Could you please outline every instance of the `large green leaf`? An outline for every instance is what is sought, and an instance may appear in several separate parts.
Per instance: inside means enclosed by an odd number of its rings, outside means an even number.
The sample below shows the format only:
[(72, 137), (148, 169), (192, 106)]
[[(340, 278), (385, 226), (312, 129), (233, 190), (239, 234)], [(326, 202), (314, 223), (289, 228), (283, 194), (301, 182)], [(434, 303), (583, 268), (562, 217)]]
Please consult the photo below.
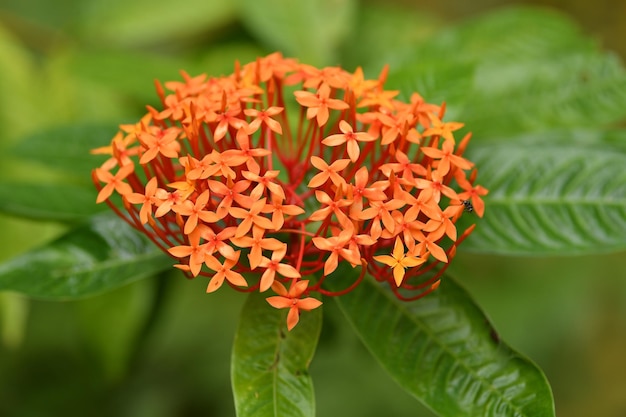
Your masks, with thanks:
[[(439, 288), (424, 298), (410, 303), (399, 301), (389, 291), (370, 279), (366, 279), (351, 293), (336, 298), (340, 307), (368, 349), (400, 386), (441, 416), (460, 417), (467, 416), (496, 417), (546, 417), (555, 415), (551, 391), (544, 375), (535, 365), (502, 342), (484, 315), (468, 294), (449, 277), (445, 277)], [(345, 264), (340, 272), (347, 274), (356, 273)], [(333, 280), (328, 279), (327, 283), (333, 286)]]
[(473, 143), (468, 152), (469, 158), (479, 166), (480, 180), (490, 191), (485, 199), (487, 208), (484, 217), (470, 238), (460, 248), (466, 250), (513, 255), (569, 255), (624, 250), (626, 245), (626, 151), (623, 144), (606, 142), (597, 134), (581, 132), (554, 132), (547, 134), (519, 137), (512, 140), (493, 143)]
[(276, 310), (265, 301), (266, 294), (251, 293), (243, 308), (233, 347), (231, 374), (237, 417), (311, 417), (315, 416), (315, 407), (313, 387), (308, 371), (321, 330), (322, 318), (322, 309), (318, 308), (310, 312), (302, 313), (298, 325), (289, 333), (286, 328), (286, 311)]
[(81, 220), (96, 213), (107, 209), (106, 205), (95, 205), (96, 189), (87, 185), (61, 184), (49, 184), (39, 183), (35, 184), (0, 181), (0, 211), (15, 216), (41, 220), (66, 221), (74, 221)]
[(150, 276), (171, 266), (172, 260), (165, 255), (151, 242), (114, 215), (108, 214), (94, 217), (86, 223), (47, 245), (23, 254), (0, 265), (0, 290), (9, 290), (40, 298), (57, 300), (78, 298), (107, 291), (136, 280)]
[(341, 43), (349, 33), (356, 4), (355, 0), (307, 0), (303, 1), (281, 0), (239, 0), (241, 18), (246, 25), (254, 34), (271, 48), (280, 50), (287, 55), (293, 56), (300, 59), (306, 63), (314, 65), (324, 65), (335, 64)]
[(537, 131), (561, 127), (578, 127), (603, 126), (626, 118), (626, 73), (615, 55), (601, 51), (590, 38), (581, 35), (574, 24), (561, 15), (540, 9), (514, 8), (493, 13), (436, 34), (429, 41), (388, 57), (391, 64), (389, 87), (398, 88), (407, 96), (414, 91), (420, 92), (427, 101), (436, 102), (447, 101), (450, 117), (465, 123), (467, 128), (475, 133), (475, 138), (496, 137), (528, 131)]

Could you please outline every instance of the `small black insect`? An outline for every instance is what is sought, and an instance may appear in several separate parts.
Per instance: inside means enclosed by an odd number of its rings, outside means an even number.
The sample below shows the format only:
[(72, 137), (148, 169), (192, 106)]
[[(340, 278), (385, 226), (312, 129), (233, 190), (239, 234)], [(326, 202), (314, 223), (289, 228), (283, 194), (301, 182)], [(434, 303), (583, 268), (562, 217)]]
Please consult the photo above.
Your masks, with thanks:
[(470, 200), (462, 200), (462, 203), (466, 212), (473, 212), (474, 210), (474, 208)]

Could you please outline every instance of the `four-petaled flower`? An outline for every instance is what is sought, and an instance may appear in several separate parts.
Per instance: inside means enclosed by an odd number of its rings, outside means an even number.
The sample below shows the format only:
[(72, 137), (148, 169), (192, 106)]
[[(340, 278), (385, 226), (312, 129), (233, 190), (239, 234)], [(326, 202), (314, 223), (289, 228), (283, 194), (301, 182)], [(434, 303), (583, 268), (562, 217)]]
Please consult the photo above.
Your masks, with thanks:
[(370, 142), (376, 140), (376, 137), (364, 132), (355, 133), (351, 125), (344, 120), (341, 120), (339, 124), (339, 128), (342, 133), (331, 135), (322, 140), (322, 144), (329, 146), (337, 146), (345, 143), (348, 155), (351, 161), (355, 163), (358, 159), (360, 154), (360, 148), (358, 142)]
[(425, 259), (413, 255), (405, 254), (403, 245), (401, 239), (397, 237), (394, 245), (394, 249), (391, 255), (382, 255), (374, 256), (374, 259), (389, 266), (393, 269), (393, 275), (395, 283), (399, 287), (402, 283), (405, 273), (405, 269), (415, 267), (425, 262)]
[(288, 308), (287, 325), (288, 330), (294, 329), (299, 320), (299, 310), (309, 311), (318, 307), (323, 303), (321, 301), (311, 297), (301, 298), (308, 286), (309, 280), (303, 280), (296, 282), (292, 282), (290, 289), (288, 291), (284, 285), (279, 282), (273, 284), (272, 289), (279, 295), (270, 297), (267, 300), (269, 304), (276, 308)]

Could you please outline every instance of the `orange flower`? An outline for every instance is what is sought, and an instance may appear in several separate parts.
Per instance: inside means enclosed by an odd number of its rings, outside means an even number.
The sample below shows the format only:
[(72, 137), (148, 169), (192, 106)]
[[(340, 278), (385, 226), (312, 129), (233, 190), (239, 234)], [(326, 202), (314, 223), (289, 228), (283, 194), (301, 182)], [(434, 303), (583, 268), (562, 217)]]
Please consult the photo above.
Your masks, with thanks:
[(259, 128), (262, 123), (266, 125), (269, 129), (278, 134), (282, 136), (282, 128), (281, 124), (277, 121), (271, 118), (271, 117), (276, 115), (282, 112), (284, 108), (274, 106), (262, 111), (255, 109), (248, 109), (244, 110), (244, 115), (255, 118), (249, 125), (249, 132), (255, 132)]
[(322, 84), (317, 93), (313, 93), (306, 91), (296, 91), (294, 94), (298, 103), (307, 108), (307, 118), (311, 119), (316, 116), (319, 126), (324, 126), (327, 122), (329, 118), (329, 109), (340, 110), (344, 110), (349, 108), (348, 104), (341, 100), (330, 98), (331, 89), (328, 84)]
[(339, 260), (339, 256), (347, 260), (353, 265), (359, 264), (360, 260), (358, 254), (347, 248), (353, 237), (353, 230), (344, 230), (337, 236), (333, 236), (328, 238), (316, 237), (313, 238), (313, 244), (320, 249), (331, 253), (324, 265), (324, 275), (329, 275), (337, 268)]
[(470, 200), (474, 210), (478, 216), (482, 218), (484, 214), (484, 202), (480, 197), (488, 194), (488, 190), (483, 187), (479, 185), (473, 186), (471, 182), (467, 180), (463, 172), (457, 171), (456, 178), (459, 185), (464, 191), (458, 194), (458, 198), (462, 200)]
[(305, 210), (300, 207), (296, 205), (284, 205), (280, 199), (274, 196), (271, 202), (266, 205), (265, 213), (271, 213), (271, 220), (275, 230), (280, 230), (283, 226), (285, 222), (285, 219), (291, 220), (293, 216), (296, 216), (305, 213)]
[(205, 256), (208, 251), (208, 245), (205, 243), (200, 245), (200, 241), (202, 234), (202, 229), (205, 227), (198, 227), (189, 234), (189, 245), (182, 245), (169, 248), (168, 251), (171, 255), (181, 258), (189, 257), (188, 264), (191, 272), (195, 275), (197, 275), (205, 261)]
[(443, 142), (442, 149), (431, 147), (422, 147), (421, 150), (425, 154), (431, 158), (439, 160), (437, 167), (437, 171), (442, 175), (446, 175), (450, 170), (451, 165), (455, 166), (463, 170), (467, 170), (472, 168), (473, 164), (467, 160), (454, 154), (454, 140), (447, 139)]
[(391, 255), (384, 255), (374, 256), (374, 259), (389, 266), (393, 269), (393, 275), (396, 286), (400, 287), (404, 278), (406, 268), (415, 267), (425, 262), (425, 259), (405, 254), (403, 245), (399, 237), (397, 237), (394, 245), (394, 249)]
[(95, 175), (99, 181), (104, 182), (106, 185), (100, 189), (96, 201), (98, 203), (102, 202), (108, 199), (115, 190), (122, 196), (131, 194), (133, 190), (127, 182), (126, 184), (123, 180), (131, 174), (134, 170), (134, 165), (125, 165), (120, 168), (116, 174), (112, 174), (107, 170), (101, 168), (95, 170)]
[(271, 258), (262, 257), (259, 263), (259, 266), (265, 268), (260, 280), (260, 291), (263, 292), (270, 288), (274, 282), (277, 273), (287, 278), (297, 279), (301, 277), (300, 273), (292, 266), (284, 263), (279, 263), (284, 257), (286, 253), (286, 245), (284, 247), (274, 251)]
[(156, 136), (148, 133), (139, 133), (139, 139), (145, 147), (145, 151), (140, 158), (140, 164), (145, 164), (149, 162), (160, 154), (168, 158), (177, 158), (180, 146), (177, 140), (180, 130), (175, 128), (171, 128), (163, 132), (159, 132)]
[(320, 306), (323, 302), (311, 297), (305, 298), (301, 298), (308, 286), (309, 280), (304, 280), (296, 282), (292, 282), (289, 292), (280, 282), (274, 282), (272, 289), (279, 295), (267, 298), (269, 304), (278, 309), (289, 308), (287, 320), (287, 326), (288, 330), (292, 330), (297, 324), (299, 320), (299, 310), (309, 311)]
[(188, 200), (183, 201), (183, 202), (174, 206), (173, 211), (180, 215), (187, 217), (183, 231), (185, 234), (189, 234), (195, 229), (198, 224), (198, 221), (201, 220), (206, 223), (214, 223), (222, 219), (214, 212), (205, 210), (209, 199), (209, 190), (205, 191), (197, 197), (195, 202)]
[(454, 143), (454, 138), (452, 132), (462, 128), (464, 125), (463, 123), (453, 122), (442, 122), (439, 117), (431, 113), (427, 114), (431, 120), (432, 126), (428, 128), (423, 132), (423, 136), (427, 136), (438, 135)]
[[(207, 277), (207, 292), (214, 292), (225, 282), (241, 291), (274, 291), (267, 301), (276, 308), (288, 308), (288, 329), (296, 325), (300, 312), (318, 307), (322, 301), (304, 295), (318, 291), (326, 296), (340, 295), (358, 285), (366, 272), (381, 282), (394, 282), (390, 289), (401, 299), (416, 299), (435, 288), (428, 283), (438, 281), (472, 227), (460, 233), (457, 220), (466, 214), (462, 207), (473, 205), (476, 215), (483, 216), (485, 188), (475, 183), (476, 171), (463, 154), (470, 140), (469, 133), (456, 145), (453, 135), (463, 124), (444, 121), (445, 107), (427, 103), (415, 92), (407, 103), (396, 98), (400, 92), (385, 90), (386, 67), (377, 79), (366, 80), (360, 67), (353, 74), (338, 67), (316, 68), (275, 53), (244, 65), (237, 64), (233, 74), (221, 77), (191, 76), (182, 71), (182, 80), (156, 84), (161, 106), (149, 107), (146, 115), (136, 124), (122, 125), (109, 146), (93, 150), (111, 157), (91, 174), (98, 191), (97, 202), (104, 202), (176, 260), (175, 266), (191, 277)], [(323, 287), (326, 277), (345, 282), (345, 291), (333, 292)], [(339, 262), (347, 262), (361, 273), (337, 276)], [(122, 196), (123, 207), (116, 207), (114, 195)]]
[(342, 159), (334, 161), (333, 163), (329, 165), (321, 158), (316, 156), (312, 156), (310, 162), (316, 168), (322, 172), (315, 175), (308, 183), (308, 187), (313, 188), (317, 188), (326, 183), (330, 179), (332, 183), (336, 185), (345, 184), (345, 181), (339, 173), (345, 169), (349, 165), (350, 161), (349, 159)]
[(312, 221), (317, 221), (322, 220), (334, 214), (341, 224), (349, 223), (348, 216), (342, 209), (351, 205), (352, 201), (341, 198), (340, 195), (336, 195), (334, 200), (324, 191), (316, 191), (315, 195), (318, 201), (327, 206), (312, 213), (309, 219)]
[(235, 218), (242, 220), (236, 230), (235, 237), (241, 237), (248, 233), (252, 228), (253, 226), (257, 226), (265, 230), (273, 230), (274, 226), (271, 220), (261, 214), (264, 210), (266, 205), (266, 199), (264, 198), (253, 203), (249, 210), (233, 207), (229, 208), (229, 214)]
[(264, 238), (265, 229), (254, 225), (253, 230), (253, 236), (236, 237), (231, 240), (234, 244), (242, 248), (251, 248), (250, 252), (248, 256), (250, 263), (250, 268), (253, 269), (257, 268), (263, 259), (262, 255), (262, 251), (265, 250), (278, 251), (287, 245), (277, 239), (273, 238)]
[(220, 263), (217, 259), (211, 255), (206, 255), (204, 261), (204, 262), (209, 268), (215, 272), (208, 285), (207, 289), (207, 293), (213, 292), (220, 288), (225, 279), (234, 285), (245, 287), (247, 286), (247, 282), (240, 273), (234, 271), (232, 267), (236, 265), (239, 258), (240, 252), (236, 252), (236, 259), (225, 259), (224, 264)]
[(401, 178), (409, 182), (413, 181), (415, 179), (415, 175), (422, 177), (426, 176), (427, 172), (424, 166), (416, 163), (412, 163), (406, 154), (399, 150), (397, 150), (395, 156), (397, 162), (384, 164), (379, 168), (388, 178), (392, 173), (402, 173)]
[(358, 160), (360, 153), (360, 148), (357, 142), (370, 142), (376, 140), (376, 137), (363, 132), (355, 133), (353, 130), (352, 126), (342, 119), (339, 124), (339, 128), (342, 134), (337, 134), (331, 135), (322, 140), (322, 144), (330, 146), (337, 146), (346, 143), (348, 156), (352, 162), (356, 162)]
[(124, 195), (125, 199), (132, 204), (142, 204), (142, 207), (140, 211), (140, 220), (142, 224), (148, 223), (149, 216), (152, 214), (153, 205), (161, 201), (154, 195), (157, 191), (157, 178), (153, 177), (146, 185), (144, 194), (136, 193), (132, 193)]

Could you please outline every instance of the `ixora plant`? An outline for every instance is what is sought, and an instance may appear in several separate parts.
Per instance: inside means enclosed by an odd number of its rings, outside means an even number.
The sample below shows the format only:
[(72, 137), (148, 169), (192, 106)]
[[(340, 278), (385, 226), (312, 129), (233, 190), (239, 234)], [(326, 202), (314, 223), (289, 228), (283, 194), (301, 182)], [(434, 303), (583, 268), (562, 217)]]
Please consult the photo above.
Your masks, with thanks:
[[(445, 313), (445, 304), (463, 293), (443, 276), (460, 243), (474, 230), (474, 224), (457, 231), (457, 221), (464, 216), (483, 217), (486, 189), (476, 183), (477, 168), (463, 156), (471, 135), (454, 138), (462, 123), (444, 121), (445, 105), (429, 104), (416, 92), (405, 102), (397, 99), (398, 91), (385, 90), (386, 68), (377, 79), (367, 80), (359, 68), (353, 74), (337, 67), (316, 68), (275, 53), (245, 65), (236, 64), (233, 74), (217, 78), (183, 75), (183, 80), (156, 84), (162, 108), (153, 108), (136, 124), (124, 125), (108, 146), (92, 151), (109, 157), (93, 174), (98, 203), (106, 202), (117, 214), (175, 260), (175, 266), (191, 277), (208, 277), (207, 293), (214, 293), (226, 285), (251, 294), (241, 318), (233, 352), (232, 377), (238, 415), (313, 415), (312, 383), (306, 371), (319, 334), (321, 305), (335, 295), (357, 326), (368, 327), (371, 340), (364, 339), (376, 356), (394, 355), (391, 373), (404, 385), (413, 386), (428, 406), (446, 416), (453, 410), (471, 415), (502, 415), (540, 415), (550, 408), (550, 395), (542, 375), (528, 362), (500, 346), (495, 335), (477, 344), (471, 334), (455, 333), (454, 318)], [(443, 332), (458, 345), (453, 347), (429, 346), (433, 340), (421, 340), (407, 312), (414, 308), (434, 320), (432, 331)], [(447, 296), (437, 300), (421, 299), (443, 283)], [(476, 349), (482, 353), (475, 364), (457, 360), (474, 354)], [(389, 296), (397, 298), (401, 304), (389, 304)], [(395, 308), (393, 315), (378, 309)], [(445, 405), (447, 396), (456, 400)]]
[[(590, 301), (598, 304), (605, 284), (614, 290), (613, 270), (625, 269), (619, 256), (607, 263), (601, 255), (626, 249), (626, 130), (626, 71), (618, 58), (588, 38), (564, 15), (533, 8), (504, 9), (452, 25), (419, 12), (352, 0), (302, 2), (249, 0), (238, 2), (186, 0), (137, 9), (133, 1), (113, 2), (73, 22), (66, 47), (43, 46), (34, 66), (26, 49), (0, 29), (1, 133), (0, 223), (6, 260), (0, 263), (0, 390), (10, 388), (9, 402), (0, 402), (0, 414), (84, 415), (103, 408), (101, 415), (160, 414), (204, 414), (232, 416), (231, 385), (237, 417), (312, 417), (342, 415), (436, 415), (448, 417), (554, 417), (555, 408), (549, 383), (539, 368), (504, 342), (462, 283), (468, 285), (501, 323), (502, 333), (549, 366), (551, 381), (559, 386), (561, 412), (592, 415), (611, 398), (611, 378), (595, 378), (594, 391), (552, 361), (572, 341), (569, 326), (601, 313), (584, 309)], [(210, 31), (221, 36), (194, 46), (193, 53), (162, 55), (138, 46), (180, 39), (206, 39)], [(370, 357), (351, 342), (358, 338), (397, 386), (359, 370)], [(568, 403), (566, 379), (589, 398), (593, 412)], [(221, 32), (230, 22), (245, 25), (246, 36)], [(405, 391), (433, 412), (426, 410), (397, 391)], [(157, 83), (157, 94), (151, 93), (150, 80), (178, 80)], [(56, 349), (66, 342), (79, 349)], [(284, 52), (262, 57), (268, 49)], [(569, 329), (559, 338), (555, 327)]]

